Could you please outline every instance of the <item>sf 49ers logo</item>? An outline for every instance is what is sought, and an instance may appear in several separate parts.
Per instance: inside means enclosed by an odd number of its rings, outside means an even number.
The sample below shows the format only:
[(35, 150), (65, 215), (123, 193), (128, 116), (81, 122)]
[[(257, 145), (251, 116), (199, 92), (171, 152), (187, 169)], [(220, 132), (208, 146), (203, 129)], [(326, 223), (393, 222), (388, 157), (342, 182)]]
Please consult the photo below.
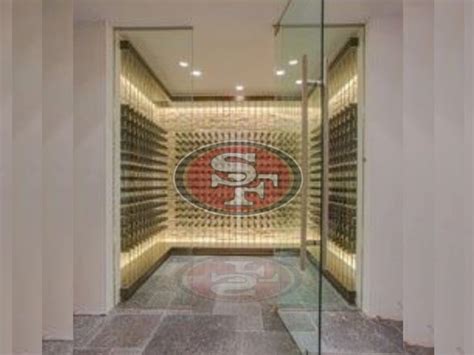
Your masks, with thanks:
[(246, 216), (258, 214), (270, 211), (289, 203), (296, 195), (301, 187), (302, 181), (301, 170), (295, 160), (284, 152), (274, 147), (255, 142), (245, 141), (231, 141), (218, 143), (201, 147), (187, 155), (178, 163), (174, 175), (175, 185), (180, 195), (187, 201), (195, 206), (217, 214), (227, 215)]
[(289, 266), (269, 258), (233, 257), (229, 259), (225, 257), (211, 257), (188, 266), (183, 270), (182, 285), (188, 290), (200, 296), (221, 301), (242, 302), (252, 302), (282, 295), (287, 292), (291, 292), (299, 283), (298, 275)]

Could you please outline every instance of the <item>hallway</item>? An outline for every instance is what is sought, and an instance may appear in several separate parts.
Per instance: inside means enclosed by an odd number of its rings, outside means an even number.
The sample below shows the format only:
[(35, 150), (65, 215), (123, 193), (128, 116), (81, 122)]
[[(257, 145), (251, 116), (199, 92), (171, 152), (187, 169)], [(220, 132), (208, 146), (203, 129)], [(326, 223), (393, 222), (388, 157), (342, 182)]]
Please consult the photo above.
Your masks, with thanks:
[(474, 355), (474, 0), (0, 0), (0, 355), (200, 354), (453, 355)]
[[(304, 272), (300, 271), (298, 256), (282, 254), (274, 257), (214, 256), (198, 256), (172, 255), (128, 301), (121, 304), (106, 317), (86, 316), (76, 316), (74, 354), (134, 354), (301, 354), (317, 352), (317, 309), (318, 271), (311, 262)], [(323, 285), (323, 352), (334, 354), (403, 354), (401, 327), (397, 323), (369, 320), (347, 304), (325, 279)], [(46, 342), (44, 354), (51, 355), (71, 353), (70, 344), (64, 343)]]

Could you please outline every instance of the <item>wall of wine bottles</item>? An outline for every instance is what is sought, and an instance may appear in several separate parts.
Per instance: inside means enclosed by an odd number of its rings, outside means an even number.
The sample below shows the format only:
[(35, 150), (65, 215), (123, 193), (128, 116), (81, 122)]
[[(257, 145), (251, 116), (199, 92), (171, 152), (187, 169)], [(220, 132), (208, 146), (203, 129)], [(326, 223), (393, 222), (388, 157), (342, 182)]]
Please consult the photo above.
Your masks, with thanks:
[[(308, 101), (309, 127), (309, 175), (309, 187), (308, 210), (308, 235), (315, 240), (320, 241), (321, 209), (322, 166), (322, 149), (321, 126), (320, 93), (319, 88), (315, 88)], [(310, 247), (310, 248), (316, 255), (316, 251)]]
[[(185, 155), (204, 145), (226, 141), (252, 141), (277, 147), (290, 155), (300, 163), (301, 155), (301, 136), (299, 123), (301, 119), (301, 103), (297, 101), (275, 101), (271, 100), (249, 101), (228, 101), (212, 100), (214, 101), (194, 102), (192, 106), (184, 102), (173, 102), (165, 111), (163, 126), (171, 132), (169, 145), (172, 152), (170, 159), (172, 165), (176, 165)], [(170, 228), (167, 232), (167, 238), (174, 246), (201, 248), (247, 248), (254, 249), (267, 248), (299, 248), (301, 229), (300, 210), (301, 202), (299, 196), (283, 207), (264, 214), (246, 217), (216, 215), (195, 207), (178, 195), (174, 186), (170, 186), (169, 195), (175, 197), (170, 200)]]
[[(358, 138), (359, 134), (358, 99), (359, 95), (358, 88), (359, 67), (358, 62), (358, 50), (359, 42), (357, 38), (351, 38), (333, 60), (328, 73), (328, 97), (329, 139), (328, 166), (329, 170), (328, 183), (329, 192), (328, 217), (328, 232), (325, 251), (323, 250), (325, 263), (324, 268), (327, 277), (336, 284), (350, 301), (354, 301), (356, 286), (356, 261), (357, 243), (358, 195), (360, 142)], [(312, 183), (310, 189), (310, 227), (319, 239), (321, 211), (322, 146), (320, 117), (315, 117), (312, 121), (314, 125), (310, 133), (311, 146), (310, 151), (310, 170)], [(317, 89), (309, 102), (314, 107), (320, 108), (320, 93)], [(319, 257), (319, 248), (309, 248), (315, 256)]]
[[(216, 215), (192, 206), (181, 198), (177, 197), (174, 209), (174, 219), (175, 225), (181, 232), (183, 237), (187, 236), (193, 240), (193, 245), (211, 248), (274, 248), (297, 247), (299, 242), (300, 222), (300, 198), (296, 198), (286, 206), (264, 214), (245, 217)], [(236, 141), (249, 141), (261, 143), (277, 147), (294, 157), (300, 157), (300, 136), (294, 132), (271, 131), (249, 131), (201, 130), (197, 132), (179, 132), (175, 134), (176, 152), (176, 158), (181, 159), (185, 154), (207, 144), (231, 140)]]
[(167, 146), (168, 138), (168, 132), (158, 125), (161, 104), (156, 99), (166, 102), (166, 97), (152, 74), (128, 42), (124, 41), (121, 44), (121, 90), (120, 123), (121, 208), (120, 212), (122, 288), (127, 289), (133, 285), (159, 258), (166, 251), (162, 243), (155, 241), (168, 226), (168, 193), (169, 175), (168, 158), (169, 154)]

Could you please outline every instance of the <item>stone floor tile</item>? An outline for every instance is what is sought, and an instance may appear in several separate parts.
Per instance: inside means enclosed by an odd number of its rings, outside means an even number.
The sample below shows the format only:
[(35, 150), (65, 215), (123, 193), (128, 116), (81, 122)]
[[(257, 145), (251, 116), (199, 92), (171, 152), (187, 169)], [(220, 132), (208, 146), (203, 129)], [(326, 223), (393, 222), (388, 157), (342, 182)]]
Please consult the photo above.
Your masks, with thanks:
[(213, 314), (230, 315), (235, 315), (250, 316), (261, 313), (261, 307), (260, 303), (256, 302), (232, 302), (218, 301), (214, 303)]
[(165, 311), (165, 315), (167, 316), (178, 315), (193, 315), (195, 314), (192, 310), (191, 308), (187, 309), (168, 309)]
[(160, 323), (161, 317), (160, 315), (131, 315), (125, 314), (123, 315), (116, 315), (108, 319), (100, 331), (89, 344), (89, 348), (140, 348), (144, 347), (151, 336)]
[(211, 315), (213, 312), (215, 301), (213, 300), (197, 296), (193, 299), (192, 304), (192, 311), (195, 313), (206, 313)]
[(74, 317), (74, 347), (79, 348), (86, 347), (88, 344), (96, 334), (105, 321), (106, 317), (104, 316), (100, 316), (78, 315)]
[(174, 315), (166, 316), (157, 330), (153, 338), (144, 351), (144, 355), (169, 354), (178, 354), (182, 355), (193, 354), (237, 354), (238, 344), (237, 333), (235, 332), (236, 324), (236, 316), (204, 315), (192, 314), (194, 315)]
[(390, 341), (397, 346), (398, 349), (400, 350), (404, 349), (403, 335), (403, 331), (399, 329), (394, 321), (377, 319), (370, 319), (376, 328), (377, 333), (379, 333), (386, 339)]
[(175, 293), (168, 291), (159, 291), (154, 293), (154, 294), (142, 308), (151, 309), (167, 309), (172, 301), (175, 297)]
[(201, 297), (191, 294), (187, 292), (182, 292), (184, 293), (175, 294), (173, 298), (168, 305), (168, 309), (176, 311), (184, 310), (188, 310), (194, 313), (203, 313), (212, 314), (214, 306), (214, 300), (209, 299)]
[(396, 330), (400, 333), (403, 334), (403, 322), (394, 320), (378, 318), (378, 317), (372, 320), (374, 320), (375, 321), (386, 326), (391, 327)]
[(316, 329), (312, 322), (310, 317), (308, 313), (303, 311), (279, 311), (279, 315), (286, 327), (291, 333), (295, 332), (308, 332), (315, 331)]
[(264, 331), (263, 324), (261, 305), (257, 302), (232, 302), (218, 301), (214, 303), (213, 314), (228, 315), (233, 315), (237, 316), (237, 324), (236, 329), (239, 331)]
[(318, 339), (318, 335), (316, 331), (295, 331), (290, 333), (297, 344), (302, 354), (306, 354), (306, 352), (318, 354), (318, 347), (319, 343)]
[(303, 291), (305, 287), (297, 287), (290, 292), (285, 293), (276, 298), (270, 302), (278, 305), (282, 307), (302, 307), (304, 302), (312, 305), (316, 305), (317, 299), (310, 298), (307, 295), (307, 301), (304, 301)]
[(322, 322), (322, 342), (323, 350), (327, 352), (341, 352), (372, 353), (376, 352), (383, 353), (400, 353), (404, 351), (399, 345), (392, 342), (387, 336), (385, 332), (378, 327), (370, 320), (358, 312), (324, 312)]
[[(298, 344), (304, 350), (317, 350), (317, 339), (314, 335), (318, 326), (319, 288), (319, 271), (310, 263), (304, 272), (299, 272), (298, 257), (282, 254), (275, 258), (269, 258), (284, 265), (293, 271), (296, 278), (294, 286), (281, 294), (253, 302), (237, 297), (235, 302), (221, 301), (197, 295), (183, 285), (183, 269), (212, 257), (179, 255), (170, 257), (129, 300), (116, 308), (104, 323), (105, 317), (75, 318), (75, 353), (82, 355), (137, 355), (143, 353), (155, 355), (168, 354), (228, 355), (237, 354), (299, 354)], [(340, 311), (323, 313), (323, 351), (330, 351), (332, 355), (356, 355), (401, 353), (400, 325), (365, 318), (342, 298), (327, 281), (323, 280), (323, 296), (321, 308), (326, 311)], [(145, 330), (148, 317), (158, 320)], [(304, 317), (300, 315), (302, 309), (308, 311)], [(288, 332), (287, 327), (292, 330), (293, 339)], [(286, 326), (278, 314), (282, 313)]]
[(280, 332), (240, 332), (238, 336), (240, 340), (239, 345), (239, 354), (246, 355), (261, 355), (265, 354), (278, 355), (299, 355), (300, 353), (296, 344), (288, 333)]
[(165, 270), (160, 270), (160, 272), (156, 274), (147, 281), (142, 287), (144, 290), (155, 291), (166, 291), (175, 292), (179, 291), (179, 275), (176, 275), (176, 271), (172, 273)]
[(261, 314), (260, 315), (246, 316), (237, 316), (237, 321), (236, 330), (239, 331), (249, 332), (252, 331), (252, 332), (257, 331), (262, 331), (264, 330), (263, 321)]
[(119, 308), (146, 308), (149, 306), (148, 305), (155, 295), (156, 291), (155, 292), (147, 290), (148, 291), (138, 290), (131, 298), (123, 302), (118, 305)]
[(278, 307), (275, 305), (262, 305), (262, 313), (263, 327), (265, 331), (272, 331), (287, 332), (286, 326), (285, 326), (278, 313)]
[(325, 281), (323, 285), (321, 304), (321, 309), (324, 311), (343, 311), (356, 310), (356, 307), (350, 306), (338, 292), (326, 281)]

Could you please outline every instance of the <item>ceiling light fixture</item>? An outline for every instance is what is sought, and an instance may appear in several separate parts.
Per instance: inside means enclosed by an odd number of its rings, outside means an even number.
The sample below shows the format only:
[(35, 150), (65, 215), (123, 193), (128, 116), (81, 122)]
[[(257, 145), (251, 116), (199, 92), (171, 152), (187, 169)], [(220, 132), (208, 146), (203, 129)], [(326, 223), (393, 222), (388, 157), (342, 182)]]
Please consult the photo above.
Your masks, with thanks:
[(238, 85), (234, 88), (238, 91), (243, 91), (244, 90), (244, 86), (242, 85)]
[(285, 70), (279, 69), (281, 70), (276, 70), (276, 72), (275, 72), (277, 76), (281, 76), (285, 75), (286, 71), (285, 73)]
[(189, 65), (189, 63), (185, 61), (180, 61), (179, 63), (179, 67), (180, 66), (184, 68), (187, 68)]
[(294, 66), (298, 64), (298, 60), (297, 59), (293, 59), (289, 61), (289, 65), (291, 66)]
[(303, 81), (300, 79), (298, 79), (298, 81), (297, 79), (295, 83), (298, 85), (302, 85)]
[(193, 76), (198, 77), (202, 76), (202, 72), (199, 70), (193, 70), (191, 73)]

